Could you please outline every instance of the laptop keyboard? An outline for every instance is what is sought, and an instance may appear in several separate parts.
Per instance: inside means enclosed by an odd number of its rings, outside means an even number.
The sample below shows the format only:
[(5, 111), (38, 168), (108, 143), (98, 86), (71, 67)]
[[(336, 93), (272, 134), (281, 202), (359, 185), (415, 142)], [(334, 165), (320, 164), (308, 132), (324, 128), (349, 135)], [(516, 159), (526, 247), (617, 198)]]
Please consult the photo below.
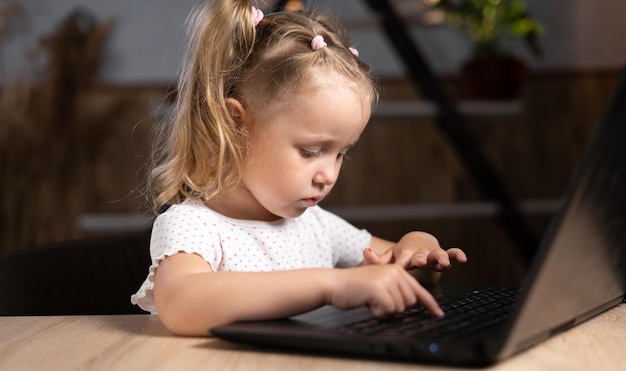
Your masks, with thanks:
[(402, 313), (381, 318), (374, 318), (345, 325), (340, 329), (343, 333), (352, 334), (358, 333), (363, 334), (419, 337), (426, 334), (429, 339), (435, 339), (442, 341), (451, 338), (455, 338), (471, 334), (488, 327), (503, 322), (510, 316), (512, 307), (520, 293), (520, 288), (494, 288), (490, 287), (471, 291), (462, 296), (447, 300), (439, 298), (439, 303), (446, 315), (442, 318), (436, 318), (432, 316), (422, 307), (418, 305), (409, 309)]

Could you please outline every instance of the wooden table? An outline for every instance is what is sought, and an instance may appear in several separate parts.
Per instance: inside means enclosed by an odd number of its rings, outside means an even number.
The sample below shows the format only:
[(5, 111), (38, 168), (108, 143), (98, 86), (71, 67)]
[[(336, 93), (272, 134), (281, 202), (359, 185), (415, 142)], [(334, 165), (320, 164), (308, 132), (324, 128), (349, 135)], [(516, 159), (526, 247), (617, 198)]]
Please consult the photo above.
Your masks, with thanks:
[[(447, 368), (425, 365), (292, 354), (261, 350), (208, 337), (184, 338), (171, 335), (160, 323), (156, 316), (146, 315), (121, 315), (113, 316), (0, 317), (0, 371), (41, 370), (200, 370), (334, 370), (444, 370)], [(585, 323), (491, 368), (497, 370), (626, 370), (626, 305), (621, 305)]]

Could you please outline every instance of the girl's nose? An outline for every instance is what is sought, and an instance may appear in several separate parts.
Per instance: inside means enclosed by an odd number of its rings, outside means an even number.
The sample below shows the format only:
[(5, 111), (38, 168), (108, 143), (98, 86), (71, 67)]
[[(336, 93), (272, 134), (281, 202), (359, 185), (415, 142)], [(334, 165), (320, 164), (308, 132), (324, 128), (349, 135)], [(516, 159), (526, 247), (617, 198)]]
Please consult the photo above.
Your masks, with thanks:
[(337, 180), (341, 166), (341, 161), (336, 161), (331, 164), (327, 164), (319, 169), (314, 176), (313, 181), (316, 184), (327, 186), (333, 185)]

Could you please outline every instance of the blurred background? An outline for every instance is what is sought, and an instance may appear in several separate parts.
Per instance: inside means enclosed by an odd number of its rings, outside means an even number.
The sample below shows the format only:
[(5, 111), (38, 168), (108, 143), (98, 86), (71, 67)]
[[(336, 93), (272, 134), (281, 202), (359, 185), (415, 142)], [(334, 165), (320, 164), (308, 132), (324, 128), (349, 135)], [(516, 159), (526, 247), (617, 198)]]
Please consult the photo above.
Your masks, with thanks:
[[(324, 206), (377, 235), (394, 240), (409, 230), (426, 230), (436, 235), (443, 246), (463, 246), (473, 263), (449, 272), (446, 279), (454, 281), (517, 283), (527, 269), (528, 247), (502, 218), (502, 203), (485, 193), (485, 187), (493, 183), (507, 195), (535, 239), (543, 235), (585, 147), (601, 117), (626, 61), (626, 49), (620, 46), (625, 30), (626, 3), (612, 0), (510, 0), (475, 0), (457, 8), (464, 1), (396, 0), (387, 2), (311, 0), (303, 2), (258, 1), (258, 6), (268, 12), (280, 5), (305, 6), (335, 15), (344, 23), (361, 58), (371, 66), (381, 86), (381, 103)], [(119, 0), (0, 0), (0, 187), (3, 199), (0, 214), (0, 253), (63, 240), (149, 230), (153, 215), (142, 191), (148, 162), (151, 129), (170, 109), (184, 49), (185, 19), (198, 0), (138, 0), (130, 2)], [(484, 60), (491, 43), (484, 22), (493, 29), (498, 21), (504, 22), (502, 34), (497, 35), (499, 56), (505, 54), (515, 61), (516, 81), (503, 94), (472, 90), (469, 81), (482, 74), (470, 61)], [(373, 3), (387, 3), (393, 12), (392, 26), (406, 32), (423, 64), (410, 63), (385, 31), (383, 14)], [(461, 120), (451, 120), (451, 126), (464, 129), (462, 144), (452, 141), (441, 120), (448, 101)], [(496, 177), (482, 176), (466, 161), (467, 148), (478, 151), (485, 161), (478, 166)], [(420, 83), (426, 81), (444, 93), (444, 104), (433, 99)], [(500, 69), (488, 63), (487, 71)], [(496, 6), (511, 5), (507, 11)], [(492, 82), (478, 82), (483, 88)]]

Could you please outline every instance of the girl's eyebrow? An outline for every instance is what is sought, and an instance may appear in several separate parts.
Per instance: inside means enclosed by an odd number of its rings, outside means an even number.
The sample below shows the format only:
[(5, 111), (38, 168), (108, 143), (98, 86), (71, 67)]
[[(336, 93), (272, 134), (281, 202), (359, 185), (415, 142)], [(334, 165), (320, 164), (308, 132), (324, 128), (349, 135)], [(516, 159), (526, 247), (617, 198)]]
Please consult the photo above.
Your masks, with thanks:
[[(357, 141), (354, 141), (342, 147), (341, 151), (347, 151), (354, 147), (357, 143)], [(323, 147), (326, 146), (335, 144), (335, 142), (331, 140), (327, 141), (325, 141), (320, 143)]]
[[(322, 135), (311, 132), (303, 134), (299, 139), (302, 143), (313, 146), (320, 146), (325, 147), (333, 145), (338, 145), (340, 144), (335, 137), (322, 134)], [(357, 144), (360, 139), (360, 135), (355, 139), (347, 143), (342, 149), (349, 149), (353, 147)]]
[[(305, 137), (304, 141), (309, 142), (312, 144), (323, 146), (333, 145), (337, 144), (337, 141), (333, 139), (322, 139), (316, 138), (312, 136), (313, 137), (306, 139)], [(359, 139), (355, 140), (355, 141), (351, 142), (344, 147), (345, 148), (350, 148), (356, 145)]]

